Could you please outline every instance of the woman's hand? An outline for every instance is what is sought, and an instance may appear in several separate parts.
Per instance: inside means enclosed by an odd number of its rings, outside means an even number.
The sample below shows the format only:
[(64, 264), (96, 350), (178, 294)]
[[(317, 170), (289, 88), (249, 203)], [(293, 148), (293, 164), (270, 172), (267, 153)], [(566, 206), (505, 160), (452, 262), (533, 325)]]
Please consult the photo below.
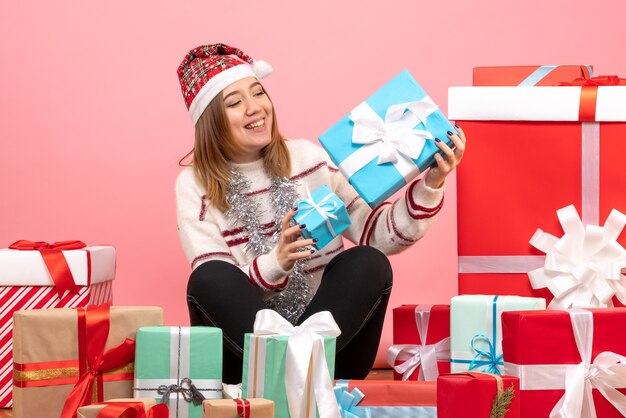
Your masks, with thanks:
[(283, 270), (288, 271), (292, 269), (296, 261), (311, 256), (315, 251), (314, 249), (302, 250), (306, 247), (313, 245), (318, 240), (312, 239), (298, 239), (302, 230), (305, 226), (304, 224), (292, 226), (289, 225), (293, 217), (297, 212), (297, 209), (292, 209), (282, 218), (281, 227), (282, 232), (279, 239), (276, 250), (276, 255), (279, 263)]
[(448, 136), (453, 142), (455, 147), (453, 151), (446, 143), (440, 140), (436, 140), (436, 145), (443, 151), (445, 158), (438, 153), (436, 153), (434, 157), (437, 164), (430, 168), (425, 177), (426, 185), (435, 189), (442, 187), (448, 174), (460, 163), (465, 149), (466, 139), (463, 130), (455, 124), (455, 127), (459, 133), (459, 136), (448, 131)]

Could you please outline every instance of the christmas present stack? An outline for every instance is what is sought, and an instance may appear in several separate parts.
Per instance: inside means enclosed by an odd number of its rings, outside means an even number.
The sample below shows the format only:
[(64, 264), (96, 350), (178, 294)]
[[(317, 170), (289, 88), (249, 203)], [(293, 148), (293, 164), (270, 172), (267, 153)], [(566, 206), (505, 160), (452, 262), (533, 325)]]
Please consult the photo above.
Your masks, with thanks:
[(115, 249), (110, 246), (87, 246), (79, 241), (65, 241), (52, 244), (19, 240), (6, 249), (0, 249), (0, 408), (10, 407), (13, 403), (11, 388), (12, 383), (13, 345), (13, 315), (15, 311), (51, 308), (71, 308), (103, 303), (112, 301), (112, 282), (115, 276), (116, 256)]
[(457, 132), (432, 100), (413, 78), (408, 71), (404, 70), (345, 116), (336, 124), (319, 137), (320, 142), (339, 169), (365, 201), (373, 208), (377, 207), (389, 197), (434, 163), (434, 154), (440, 151), (433, 141), (437, 138), (451, 145), (447, 132)]
[(105, 305), (90, 305), (85, 308), (19, 311), (14, 314), (14, 361), (13, 376), (14, 418), (73, 418), (81, 406), (116, 398), (131, 398), (133, 394), (133, 364), (135, 353), (135, 335), (139, 327), (161, 325), (164, 319), (161, 308), (143, 307), (111, 307)]
[[(581, 211), (584, 224), (598, 225), (613, 209), (626, 210), (626, 195), (622, 192), (626, 174), (622, 167), (621, 156), (626, 150), (623, 138), (626, 134), (626, 82), (616, 77), (597, 77), (592, 79), (561, 80), (565, 85), (547, 87), (489, 86), (449, 88), (449, 116), (461, 125), (472, 142), (471, 148), (465, 155), (457, 173), (458, 216), (459, 294), (491, 294), (553, 297), (546, 289), (534, 289), (525, 274), (544, 265), (545, 257), (528, 243), (539, 224), (549, 233), (558, 233), (560, 229), (553, 214), (558, 209), (573, 204)], [(617, 241), (623, 246), (626, 237)]]
[[(626, 309), (613, 307), (616, 302), (626, 302), (626, 277), (620, 272), (626, 265), (626, 251), (623, 247), (626, 216), (614, 208), (626, 209), (626, 199), (619, 189), (626, 176), (620, 169), (619, 157), (626, 126), (626, 82), (616, 77), (590, 77), (585, 71), (582, 78), (550, 87), (532, 86), (545, 68), (518, 86), (450, 88), (449, 116), (462, 125), (473, 144), (458, 172), (459, 293), (546, 297), (549, 310), (527, 310), (521, 305), (500, 314), (495, 305), (502, 296), (493, 296), (493, 314), (500, 326), (493, 326), (493, 339), (487, 331), (474, 334), (466, 360), (470, 368), (519, 378), (519, 407), (519, 415), (525, 417), (626, 416), (626, 347), (620, 332), (626, 325)], [(457, 361), (455, 301), (453, 299), (451, 319), (452, 371)], [(444, 395), (451, 395), (440, 379), (439, 412), (445, 416)], [(472, 310), (460, 316), (465, 320), (477, 313)], [(582, 208), (582, 221), (575, 208)]]
[(394, 370), (394, 380), (429, 381), (436, 381), (438, 374), (450, 372), (450, 305), (403, 305), (393, 309), (393, 345), (389, 348), (387, 356), (388, 363)]

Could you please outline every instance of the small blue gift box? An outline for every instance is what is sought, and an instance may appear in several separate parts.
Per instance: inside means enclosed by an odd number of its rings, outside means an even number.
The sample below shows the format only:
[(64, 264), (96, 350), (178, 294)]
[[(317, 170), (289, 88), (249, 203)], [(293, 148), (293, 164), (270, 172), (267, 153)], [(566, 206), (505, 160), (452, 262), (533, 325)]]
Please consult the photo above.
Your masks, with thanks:
[(344, 202), (331, 191), (326, 185), (322, 185), (311, 194), (307, 189), (308, 196), (297, 204), (298, 210), (294, 218), (297, 223), (306, 225), (306, 228), (300, 234), (305, 238), (310, 239), (317, 238), (318, 242), (313, 246), (318, 250), (322, 248), (352, 224), (346, 208)]
[(422, 172), (435, 163), (434, 154), (439, 151), (433, 139), (437, 138), (452, 146), (452, 142), (447, 135), (447, 131), (457, 132), (436, 105), (414, 79), (407, 70), (404, 70), (319, 137), (320, 142), (337, 166), (361, 196), (372, 208), (376, 207)]

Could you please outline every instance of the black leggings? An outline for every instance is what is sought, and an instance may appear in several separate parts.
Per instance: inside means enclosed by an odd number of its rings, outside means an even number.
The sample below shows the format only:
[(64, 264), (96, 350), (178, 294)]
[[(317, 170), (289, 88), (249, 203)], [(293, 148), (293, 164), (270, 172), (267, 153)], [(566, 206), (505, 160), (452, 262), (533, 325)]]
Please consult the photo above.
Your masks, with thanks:
[[(302, 322), (314, 313), (326, 310), (330, 311), (341, 330), (341, 334), (337, 339), (335, 379), (363, 379), (369, 372), (374, 362), (378, 348), (386, 310), (392, 286), (392, 269), (386, 256), (373, 247), (359, 246), (342, 252), (333, 258), (325, 269), (320, 286), (298, 322)], [(215, 260), (204, 263), (192, 271), (187, 290), (187, 298), (191, 324), (218, 327), (222, 329), (224, 337), (223, 382), (232, 384), (241, 382), (244, 334), (252, 332), (256, 313), (266, 306), (244, 272), (230, 263)]]

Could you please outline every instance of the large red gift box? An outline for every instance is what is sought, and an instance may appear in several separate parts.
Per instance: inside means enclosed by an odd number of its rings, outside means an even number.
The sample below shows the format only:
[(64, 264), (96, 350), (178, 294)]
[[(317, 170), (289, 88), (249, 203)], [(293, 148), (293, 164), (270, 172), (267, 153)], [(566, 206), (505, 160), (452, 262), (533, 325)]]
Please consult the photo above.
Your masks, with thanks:
[[(454, 87), (449, 89), (449, 117), (457, 121), (464, 130), (471, 145), (465, 154), (457, 175), (459, 280), (459, 294), (489, 294), (552, 297), (547, 290), (533, 291), (526, 273), (544, 265), (544, 255), (528, 243), (538, 227), (558, 237), (563, 234), (555, 211), (573, 203), (581, 214), (583, 223), (599, 225), (614, 207), (626, 214), (626, 194), (622, 192), (626, 177), (621, 157), (626, 153), (626, 86), (606, 86), (510, 87)], [(626, 235), (617, 241), (623, 246), (626, 242)]]
[(500, 376), (477, 372), (464, 372), (460, 373), (442, 375), (437, 379), (437, 417), (442, 418), (485, 418), (491, 416), (494, 400), (499, 393), (501, 394), (509, 388), (512, 388), (513, 396), (503, 418), (520, 418), (519, 378), (510, 376)]
[(19, 310), (84, 307), (90, 304), (100, 304), (112, 301), (112, 282), (115, 276), (116, 252), (113, 246), (90, 246), (79, 249), (62, 251), (77, 288), (77, 293), (64, 292), (60, 297), (42, 256), (37, 250), (26, 250), (0, 249), (0, 408), (12, 407), (13, 327), (13, 313)]
[[(403, 305), (393, 309), (393, 344), (388, 353), (388, 361), (394, 368), (394, 380), (436, 380), (438, 374), (450, 373), (450, 305)], [(426, 373), (424, 373), (423, 362), (429, 362)]]
[(473, 70), (473, 86), (552, 86), (564, 81), (568, 81), (580, 78), (591, 79), (592, 71), (592, 67), (588, 65), (536, 65), (534, 66), (495, 66), (475, 67)]
[[(547, 418), (555, 406), (564, 396), (566, 385), (572, 402), (580, 401), (582, 405), (569, 405), (570, 416), (588, 416), (585, 408), (595, 408), (597, 416), (602, 418), (621, 417), (621, 413), (606, 399), (598, 388), (605, 390), (607, 385), (612, 385), (622, 393), (626, 393), (626, 364), (617, 364), (626, 361), (626, 332), (626, 308), (597, 309), (560, 311), (556, 310), (504, 312), (502, 316), (503, 334), (504, 374), (520, 377), (521, 415), (525, 418)], [(622, 406), (622, 413), (626, 414), (626, 398), (617, 391), (609, 390)], [(586, 402), (585, 391), (592, 393), (593, 402)]]

